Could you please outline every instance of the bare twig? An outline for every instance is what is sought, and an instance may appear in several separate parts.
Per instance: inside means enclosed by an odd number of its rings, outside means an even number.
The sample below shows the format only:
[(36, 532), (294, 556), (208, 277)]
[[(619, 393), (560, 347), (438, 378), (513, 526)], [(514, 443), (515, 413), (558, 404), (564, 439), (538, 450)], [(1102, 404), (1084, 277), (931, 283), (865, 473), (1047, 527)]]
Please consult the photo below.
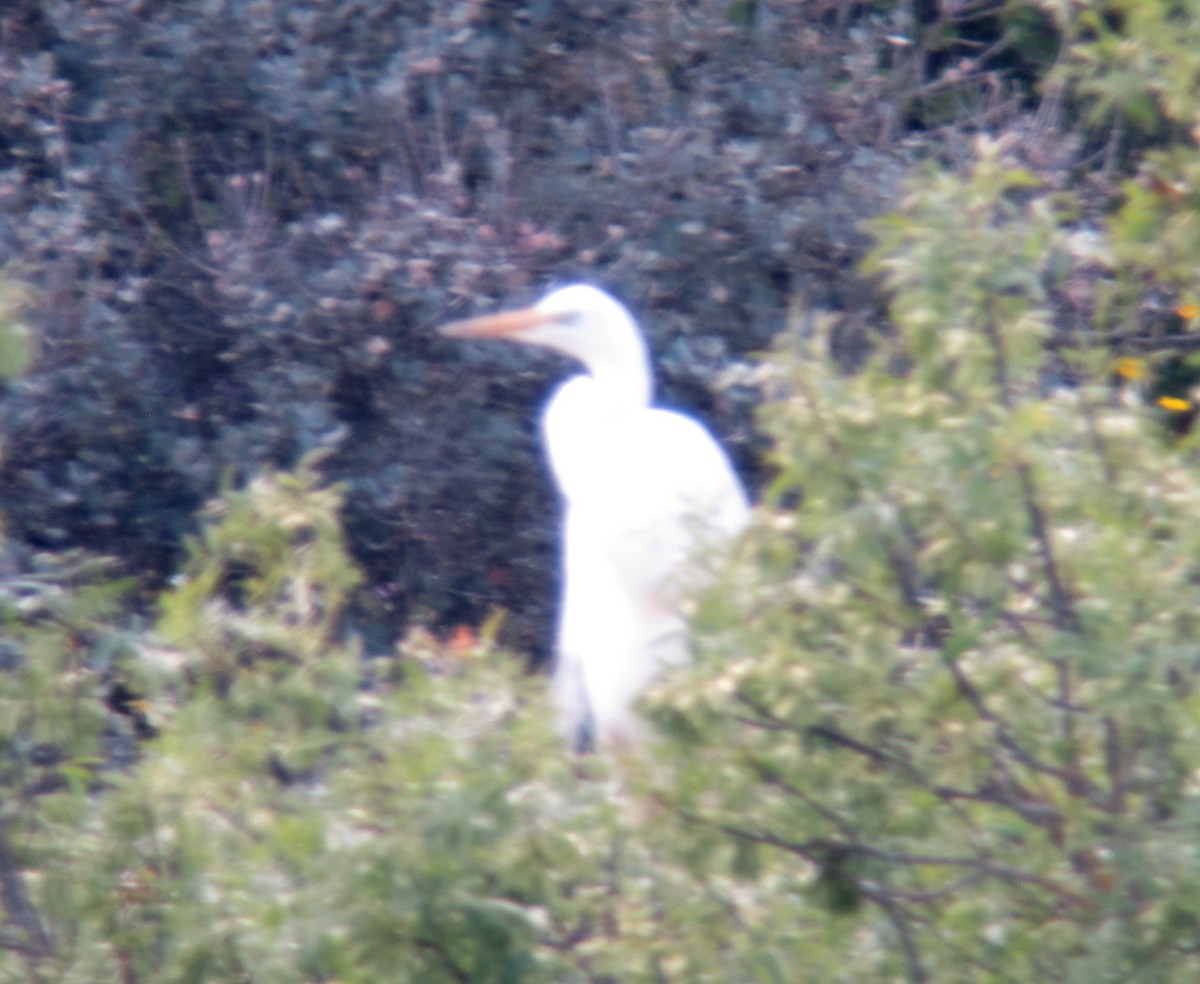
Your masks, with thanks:
[(979, 691), (963, 671), (957, 660), (947, 657), (945, 664), (951, 673), (960, 692), (980, 717), (995, 726), (997, 739), (1003, 748), (1018, 762), (1034, 771), (1058, 779), (1072, 795), (1085, 795), (1092, 796), (1098, 791), (1080, 770), (1060, 768), (1040, 759), (1021, 746), (1013, 737), (1011, 727), (987, 705)]
[(1038, 548), (1050, 596), (1050, 606), (1058, 627), (1065, 632), (1081, 633), (1082, 626), (1070, 595), (1061, 577), (1049, 532), (1049, 528), (1044, 511), (1041, 507), (1031, 469), (1026, 462), (1017, 462), (1016, 470), (1021, 485), (1024, 504)]
[(1124, 805), (1125, 783), (1118, 726), (1112, 716), (1104, 716), (1102, 723), (1104, 734), (1104, 745), (1106, 769), (1109, 778), (1110, 796), (1110, 808), (1116, 815), (1123, 811)]
[(681, 810), (682, 819), (719, 830), (734, 838), (779, 849), (802, 858), (819, 867), (832, 855), (839, 854), (844, 857), (855, 856), (904, 867), (941, 867), (960, 868), (979, 875), (994, 878), (1016, 887), (1037, 887), (1051, 895), (1060, 903), (1088, 910), (1094, 903), (1050, 878), (1031, 871), (996, 863), (985, 857), (934, 855), (882, 850), (857, 843), (818, 838), (802, 841), (792, 841), (768, 831), (750, 830)]
[[(1041, 506), (1031, 468), (1026, 461), (1017, 461), (1016, 471), (1021, 487), (1024, 507), (1037, 544), (1049, 592), (1050, 607), (1060, 628), (1065, 631), (1080, 633), (1081, 624), (1069, 593), (1066, 589), (1059, 570), (1044, 511)], [(1011, 410), (1015, 403), (1010, 381), (1005, 348), (997, 326), (989, 311), (982, 326), (994, 353), (994, 374), (1002, 405)], [(1064, 694), (1064, 704), (1070, 704), (1069, 700)]]
[(428, 951), (436, 956), (440, 964), (454, 981), (462, 982), (465, 984), (471, 980), (471, 975), (457, 965), (445, 947), (435, 940), (424, 938), (417, 938), (412, 941), (418, 949)]
[(958, 892), (973, 885), (978, 883), (987, 876), (983, 873), (975, 871), (968, 873), (945, 884), (941, 888), (918, 892), (900, 889), (889, 886), (887, 892), (890, 897), (914, 904), (923, 905), (932, 904), (953, 896)]
[[(768, 710), (741, 692), (736, 697), (760, 715), (759, 719), (740, 718), (744, 723), (769, 730), (802, 733), (824, 740), (863, 757), (880, 767), (890, 768), (919, 788), (931, 793), (950, 808), (965, 824), (972, 825), (970, 817), (958, 804), (962, 802), (984, 803), (1009, 809), (1038, 826), (1048, 826), (1048, 816), (1057, 821), (1059, 814), (1022, 785), (1002, 761), (993, 760), (993, 765), (1004, 774), (1006, 790), (1011, 791), (1016, 798), (1004, 797), (981, 789), (967, 790), (936, 784), (910, 762), (852, 738), (830, 725), (810, 726), (800, 728), (772, 716)], [(761, 778), (803, 802), (849, 837), (852, 830), (844, 819), (786, 780), (777, 772), (758, 760), (747, 759), (748, 764)]]
[(865, 897), (876, 904), (885, 914), (895, 930), (908, 966), (909, 979), (916, 984), (925, 984), (929, 979), (921, 961), (919, 952), (906, 915), (901, 907), (890, 893), (872, 891), (868, 889), (864, 893)]
[(27, 942), (20, 951), (31, 957), (46, 957), (53, 953), (53, 944), (36, 909), (29, 898), (18, 862), (12, 850), (4, 824), (0, 823), (0, 900), (7, 914), (7, 922), (25, 934)]
[(846, 819), (822, 804), (805, 792), (787, 781), (774, 769), (760, 760), (747, 757), (747, 764), (765, 782), (780, 789), (803, 803), (831, 824), (846, 839), (858, 839), (861, 835)]

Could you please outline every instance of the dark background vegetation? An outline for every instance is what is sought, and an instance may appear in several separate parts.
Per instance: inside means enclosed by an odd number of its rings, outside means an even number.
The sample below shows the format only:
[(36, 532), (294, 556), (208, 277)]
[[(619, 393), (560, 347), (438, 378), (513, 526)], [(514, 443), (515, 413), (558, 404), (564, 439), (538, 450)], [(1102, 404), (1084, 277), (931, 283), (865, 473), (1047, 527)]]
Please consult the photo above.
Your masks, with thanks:
[(1032, 117), (1037, 78), (1059, 44), (1051, 22), (1022, 4), (1017, 18), (997, 4), (617, 0), (394, 2), (17, 2), (0, 7), (0, 249), (6, 274), (34, 287), (35, 365), (0, 398), (0, 505), (14, 549), (56, 550), (74, 545), (113, 555), (152, 594), (175, 572), (197, 508), (225, 482), (241, 483), (264, 464), (290, 465), (311, 448), (329, 448), (325, 474), (348, 484), (345, 521), (354, 555), (368, 576), (355, 608), (375, 647), (388, 644), (406, 621), (476, 624), (495, 605), (509, 610), (505, 641), (544, 659), (554, 587), (556, 504), (537, 448), (536, 409), (566, 365), (538, 353), (446, 344), (432, 330), (449, 318), (530, 300), (559, 281), (585, 279), (618, 293), (644, 322), (656, 358), (661, 401), (694, 412), (720, 433), (752, 488), (769, 478), (750, 417), (755, 392), (721, 376), (763, 349), (800, 309), (838, 312), (837, 349), (853, 362), (881, 305), (857, 270), (866, 242), (860, 222), (888, 208), (903, 169), (925, 156), (951, 166), (966, 155), (970, 133), (1011, 129), (1046, 174), (1081, 165), (1089, 150), (1063, 132), (1061, 115)]

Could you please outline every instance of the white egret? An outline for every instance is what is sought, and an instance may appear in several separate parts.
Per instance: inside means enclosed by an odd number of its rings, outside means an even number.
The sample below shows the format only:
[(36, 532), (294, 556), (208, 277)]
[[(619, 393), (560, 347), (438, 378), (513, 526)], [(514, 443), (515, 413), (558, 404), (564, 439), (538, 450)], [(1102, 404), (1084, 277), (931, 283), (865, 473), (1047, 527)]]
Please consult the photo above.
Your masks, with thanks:
[(565, 730), (577, 741), (589, 731), (599, 746), (611, 746), (631, 739), (639, 729), (631, 703), (659, 669), (687, 658), (686, 624), (681, 608), (687, 559), (703, 544), (734, 535), (748, 520), (748, 499), (723, 450), (701, 424), (686, 415), (651, 406), (652, 376), (646, 344), (626, 307), (604, 292), (588, 285), (572, 285), (553, 291), (533, 307), (469, 319), (444, 326), (441, 334), (456, 338), (500, 338), (549, 347), (577, 359), (588, 371), (561, 384), (548, 402), (542, 418), (544, 444), (564, 502), (562, 591), (553, 686)]

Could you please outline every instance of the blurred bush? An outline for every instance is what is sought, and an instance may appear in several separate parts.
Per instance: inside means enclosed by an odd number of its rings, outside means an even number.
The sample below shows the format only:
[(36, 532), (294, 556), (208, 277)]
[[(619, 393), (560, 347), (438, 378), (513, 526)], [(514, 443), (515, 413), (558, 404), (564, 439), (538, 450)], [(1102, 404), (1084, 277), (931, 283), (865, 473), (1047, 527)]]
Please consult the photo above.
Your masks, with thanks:
[[(645, 701), (662, 737), (614, 761), (571, 757), (548, 726), (544, 684), (469, 632), (445, 642), (413, 630), (396, 654), (365, 660), (338, 614), (357, 578), (337, 520), (343, 491), (322, 485), (313, 459), (291, 473), (266, 473), (210, 505), (182, 572), (164, 598), (157, 636), (103, 633), (114, 595), (65, 570), (51, 617), (44, 587), (10, 617), (8, 788), (0, 856), (7, 920), (0, 935), (0, 979), (459, 981), (786, 981), (799, 964), (816, 980), (1190, 981), (1197, 973), (1196, 646), (1195, 440), (1174, 441), (1158, 425), (1144, 389), (1111, 372), (1112, 355), (1092, 347), (1050, 347), (1054, 283), (1071, 251), (1059, 198), (1017, 165), (1007, 142), (979, 140), (977, 165), (963, 178), (932, 172), (912, 184), (901, 211), (875, 224), (874, 265), (890, 289), (896, 333), (852, 376), (830, 354), (830, 320), (783, 339), (761, 371), (779, 475), (758, 520), (695, 613), (698, 662), (663, 681)], [(112, 760), (112, 719), (123, 721), (125, 765)]]
[[(1193, 982), (1200, 957), (1196, 734), (1197, 480), (1190, 354), (1195, 346), (1192, 13), (1178, 4), (1016, 2), (949, 13), (925, 4), (285, 4), (18, 3), (4, 9), (0, 71), (0, 242), (12, 256), (0, 296), (0, 335), (17, 339), (0, 409), (6, 440), (0, 487), (12, 532), (0, 559), (0, 981), (565, 981), (929, 981)], [(617, 761), (570, 757), (546, 726), (544, 685), (496, 648), (497, 619), (444, 640), (414, 626), (397, 649), (372, 634), (382, 614), (476, 624), (490, 599), (549, 598), (547, 501), (512, 465), (535, 452), (527, 418), (547, 379), (542, 365), (513, 353), (453, 356), (425, 330), (447, 315), (517, 297), (558, 275), (598, 277), (649, 313), (669, 392), (697, 398), (727, 361), (789, 325), (760, 366), (708, 405), (751, 448), (739, 417), (761, 390), (770, 459), (760, 517), (694, 615), (698, 658), (647, 696), (661, 739)], [(901, 111), (930, 134), (1012, 124), (1003, 135), (951, 143), (907, 180), (895, 213), (859, 229), (905, 166), (937, 143), (865, 150), (864, 133), (887, 143)], [(1039, 24), (1062, 40), (1039, 118), (1019, 116), (1049, 61)], [(164, 587), (152, 633), (129, 610), (149, 607), (123, 568)], [(1008, 90), (979, 44), (1006, 51), (1030, 75)], [(74, 542), (121, 553), (120, 566), (63, 547)], [(1063, 144), (1065, 106), (1084, 120)], [(527, 639), (546, 613), (525, 603)], [(864, 275), (890, 300), (883, 320)]]
[[(304, 2), (77, 3), (21, 0), (0, 12), (0, 251), (36, 292), (37, 365), (0, 400), (6, 450), (0, 470), (0, 499), (14, 537), (39, 549), (78, 545), (115, 554), (153, 587), (169, 579), (195, 512), (229, 474), (244, 481), (263, 465), (291, 466), (312, 448), (332, 449), (325, 471), (348, 484), (346, 530), (370, 587), (355, 615), (393, 637), (408, 619), (476, 622), (495, 603), (512, 609), (505, 636), (524, 650), (544, 650), (553, 576), (555, 506), (538, 457), (532, 420), (561, 364), (549, 356), (463, 350), (432, 335), (438, 322), (505, 302), (527, 301), (558, 279), (594, 279), (621, 295), (646, 322), (659, 362), (663, 398), (711, 419), (754, 484), (762, 480), (748, 388), (717, 389), (720, 370), (768, 343), (797, 301), (846, 311), (846, 350), (861, 349), (864, 313), (879, 307), (856, 270), (867, 240), (857, 225), (887, 202), (902, 170), (898, 121), (916, 52), (887, 39), (908, 29), (906, 5), (655, 3)], [(948, 92), (993, 91), (999, 115), (1017, 108), (990, 80), (962, 70)]]
[(901, 212), (874, 225), (880, 243), (871, 260), (890, 288), (897, 336), (850, 379), (837, 373), (820, 334), (780, 342), (765, 419), (777, 442), (780, 475), (770, 503), (697, 636), (702, 658), (688, 686), (662, 686), (655, 713), (673, 736), (662, 778), (706, 865), (731, 864), (756, 886), (781, 885), (804, 899), (814, 920), (801, 945), (817, 966), (852, 965), (848, 980), (1187, 981), (1199, 971), (1198, 813), (1195, 612), (1200, 604), (1195, 516), (1200, 500), (1194, 440), (1172, 445), (1137, 387), (1114, 387), (1110, 355), (1087, 346), (1047, 348), (1053, 312), (1047, 288), (1068, 250), (1055, 197), (1015, 163), (1003, 141), (979, 141), (977, 165), (965, 179), (933, 173), (914, 185)]

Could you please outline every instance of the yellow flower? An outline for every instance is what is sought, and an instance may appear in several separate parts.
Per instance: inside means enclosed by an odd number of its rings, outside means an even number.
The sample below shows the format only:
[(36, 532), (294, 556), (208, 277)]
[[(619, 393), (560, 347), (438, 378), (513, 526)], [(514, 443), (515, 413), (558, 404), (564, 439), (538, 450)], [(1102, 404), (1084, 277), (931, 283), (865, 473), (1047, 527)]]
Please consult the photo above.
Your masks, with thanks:
[(1157, 404), (1161, 407), (1173, 413), (1183, 413), (1192, 409), (1192, 405), (1190, 401), (1183, 398), (1168, 396), (1162, 396), (1157, 399)]
[(1144, 359), (1133, 357), (1123, 357), (1118, 359), (1115, 368), (1117, 375), (1129, 380), (1139, 380), (1145, 377), (1147, 373), (1147, 367)]

